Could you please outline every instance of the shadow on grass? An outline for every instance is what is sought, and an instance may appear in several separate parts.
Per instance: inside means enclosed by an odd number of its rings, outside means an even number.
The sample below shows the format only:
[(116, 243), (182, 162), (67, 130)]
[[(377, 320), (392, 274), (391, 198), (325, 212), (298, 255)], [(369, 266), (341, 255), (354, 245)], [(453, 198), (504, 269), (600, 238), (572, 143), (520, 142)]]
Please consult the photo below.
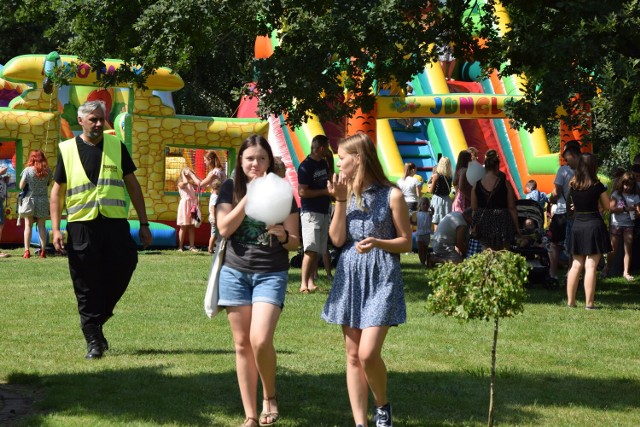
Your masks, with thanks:
[[(595, 300), (597, 305), (603, 308), (617, 310), (638, 310), (638, 303), (640, 300), (640, 286), (620, 281), (597, 282)], [(566, 286), (562, 285), (560, 288), (551, 290), (538, 287), (530, 287), (528, 290), (529, 297), (527, 303), (549, 304), (566, 305)], [(579, 303), (584, 302), (585, 298), (584, 287), (580, 282), (577, 293), (577, 299)]]
[[(198, 350), (191, 349), (179, 350), (174, 349), (170, 350), (162, 349), (146, 349), (144, 350), (138, 350), (131, 352), (111, 353), (117, 356), (120, 355), (132, 355), (136, 356), (155, 355), (235, 355), (235, 351), (233, 350), (198, 349)], [(278, 349), (278, 354), (293, 354), (294, 352), (286, 350)]]
[(194, 350), (192, 349), (178, 350), (174, 349), (170, 350), (162, 349), (146, 349), (144, 350), (139, 350), (131, 352), (122, 352), (119, 354), (126, 355), (140, 356), (153, 355), (231, 355), (235, 354), (235, 350), (225, 350), (203, 349)]
[[(72, 374), (40, 375), (11, 374), (8, 383), (27, 384), (42, 387), (47, 395), (42, 404), (45, 413), (74, 417), (98, 417), (113, 423), (151, 422), (160, 425), (167, 424), (209, 426), (238, 425), (244, 417), (237, 387), (235, 372), (181, 376), (167, 374), (162, 366), (118, 370), (106, 370)], [(584, 407), (603, 412), (615, 410), (623, 412), (637, 410), (639, 405), (640, 382), (628, 379), (602, 379), (571, 376), (544, 376), (524, 375), (512, 372), (497, 375), (496, 418), (500, 424), (522, 424), (533, 425), (545, 422), (542, 413), (554, 408)], [(483, 425), (487, 417), (489, 378), (485, 372), (424, 372), (392, 373), (389, 378), (390, 395), (397, 424), (406, 426)], [(283, 417), (281, 425), (300, 426), (353, 426), (343, 374), (310, 375), (280, 369), (278, 373), (279, 404)], [(49, 425), (52, 419), (40, 413), (29, 420), (27, 425), (38, 426)]]
[[(640, 310), (638, 303), (640, 299), (640, 288), (639, 284), (628, 283), (622, 279), (611, 279), (603, 281), (598, 281), (596, 288), (596, 304), (608, 309)], [(425, 301), (436, 286), (432, 281), (434, 269), (421, 268), (415, 262), (401, 262), (406, 302)], [(527, 285), (528, 298), (526, 303), (537, 304), (548, 304), (565, 306), (566, 302), (566, 288), (564, 284), (556, 289), (547, 289), (539, 284)], [(577, 294), (578, 301), (584, 301), (584, 289), (581, 282)]]

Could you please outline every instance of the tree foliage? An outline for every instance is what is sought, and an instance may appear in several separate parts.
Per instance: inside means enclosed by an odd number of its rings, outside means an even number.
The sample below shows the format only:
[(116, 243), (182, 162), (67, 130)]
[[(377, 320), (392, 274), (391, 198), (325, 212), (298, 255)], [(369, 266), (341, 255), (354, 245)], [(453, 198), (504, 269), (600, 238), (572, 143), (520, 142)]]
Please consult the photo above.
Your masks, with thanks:
[(526, 294), (524, 287), (529, 268), (524, 257), (508, 251), (494, 251), (486, 250), (458, 264), (446, 263), (436, 269), (431, 282), (435, 284), (435, 288), (428, 299), (427, 306), (428, 310), (434, 313), (439, 313), (465, 321), (477, 319), (486, 321), (497, 318), (511, 317), (523, 311)]
[[(97, 68), (105, 58), (121, 58), (126, 65), (115, 74), (104, 74), (105, 86), (121, 80), (141, 86), (146, 76), (159, 66), (167, 66), (180, 73), (191, 87), (178, 96), (180, 105), (202, 111), (212, 108), (224, 113), (234, 110), (239, 86), (256, 78), (262, 115), (286, 113), (291, 123), (300, 123), (311, 111), (324, 119), (341, 118), (354, 112), (356, 108), (371, 109), (377, 89), (395, 80), (401, 84), (436, 58), (445, 46), (451, 46), (458, 61), (476, 60), (489, 69), (499, 69), (504, 74), (527, 75), (526, 98), (508, 110), (516, 123), (530, 128), (557, 121), (556, 108), (562, 104), (569, 112), (576, 95), (592, 105), (590, 116), (595, 122), (593, 140), (604, 147), (626, 141), (624, 137), (636, 144), (640, 129), (640, 71), (640, 39), (637, 32), (640, 22), (640, 0), (502, 0), (511, 20), (507, 34), (498, 34), (494, 0), (448, 0), (444, 2), (417, 0), (354, 0), (346, 2), (319, 0), (142, 0), (130, 2), (104, 2), (96, 0), (6, 0), (0, 6), (1, 61), (23, 53), (45, 53), (54, 49), (77, 56)], [(251, 46), (256, 35), (276, 34), (280, 44), (271, 57), (252, 62)], [(134, 72), (131, 67), (139, 65), (143, 68)]]
[(56, 43), (45, 36), (45, 32), (53, 23), (50, 5), (46, 2), (42, 2), (30, 0), (3, 0), (0, 4), (0, 46), (0, 64), (4, 64), (9, 60), (19, 54), (40, 53), (47, 53), (57, 48)]
[(494, 325), (493, 341), (491, 353), (491, 373), (488, 427), (494, 426), (494, 418), (496, 353), (499, 325), (499, 319), (514, 316), (524, 310), (523, 306), (526, 295), (524, 288), (529, 269), (525, 257), (511, 252), (486, 250), (458, 264), (448, 263), (441, 266), (435, 271), (432, 281), (435, 285), (435, 289), (428, 299), (427, 304), (428, 311), (454, 317), (462, 321), (468, 321), (474, 319), (489, 320), (493, 319)]
[(358, 107), (369, 112), (375, 101), (376, 89), (396, 81), (401, 85), (423, 69), (426, 64), (436, 59), (444, 46), (454, 43), (459, 56), (469, 58), (473, 55), (481, 59), (483, 54), (477, 38), (478, 29), (489, 41), (497, 35), (491, 26), (477, 26), (468, 11), (469, 1), (451, 1), (446, 8), (437, 3), (429, 4), (423, 1), (380, 0), (376, 1), (353, 0), (348, 2), (284, 0), (270, 2), (248, 1), (260, 18), (254, 30), (256, 34), (269, 35), (275, 30), (280, 44), (271, 57), (256, 61), (257, 79), (262, 116), (275, 112), (285, 112), (292, 123), (300, 123), (312, 112), (324, 119), (340, 118), (352, 114)]
[[(590, 114), (576, 119), (592, 119), (602, 125), (592, 136), (597, 146), (607, 147), (620, 141), (622, 137), (640, 133), (640, 122), (629, 119), (635, 112), (634, 101), (640, 92), (640, 39), (637, 34), (640, 23), (640, 2), (636, 0), (613, 0), (604, 2), (593, 0), (559, 0), (553, 1), (503, 0), (511, 19), (509, 30), (500, 41), (502, 47), (491, 52), (492, 57), (487, 66), (502, 67), (503, 74), (525, 74), (528, 80), (525, 90), (526, 99), (514, 106), (511, 112), (519, 124), (525, 124), (529, 128), (546, 124), (557, 118), (556, 107), (562, 105), (569, 111), (582, 106), (582, 101), (592, 106)], [(612, 129), (615, 135), (612, 140)]]
[[(179, 73), (186, 83), (185, 88), (173, 96), (179, 114), (231, 116), (238, 101), (238, 90), (252, 78), (253, 34), (242, 34), (242, 27), (234, 24), (238, 11), (227, 6), (233, 2), (208, 0), (176, 0), (116, 2), (105, 2), (93, 0), (53, 0), (49, 2), (25, 0), (4, 2), (0, 8), (5, 12), (0, 19), (0, 33), (6, 27), (6, 36), (0, 49), (0, 63), (20, 54), (45, 53), (55, 49), (62, 54), (75, 55), (98, 70), (107, 58), (123, 59), (124, 65), (114, 73), (101, 76), (104, 87), (123, 81), (142, 88), (146, 77), (160, 67), (166, 66)], [(15, 31), (26, 27), (32, 29), (25, 37)]]

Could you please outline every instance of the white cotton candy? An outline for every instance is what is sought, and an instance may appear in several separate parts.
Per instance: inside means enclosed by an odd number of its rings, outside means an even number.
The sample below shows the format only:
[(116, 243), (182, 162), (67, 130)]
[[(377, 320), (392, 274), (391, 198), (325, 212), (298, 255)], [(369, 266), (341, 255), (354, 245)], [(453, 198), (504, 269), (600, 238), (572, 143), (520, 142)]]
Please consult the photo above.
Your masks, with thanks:
[(252, 218), (270, 225), (274, 225), (282, 222), (290, 215), (293, 196), (293, 190), (289, 182), (273, 173), (267, 175), (253, 180), (247, 187), (247, 202), (245, 208), (245, 213)]
[(467, 180), (472, 186), (476, 184), (479, 180), (483, 178), (485, 174), (485, 169), (478, 161), (473, 161), (469, 163), (466, 173)]

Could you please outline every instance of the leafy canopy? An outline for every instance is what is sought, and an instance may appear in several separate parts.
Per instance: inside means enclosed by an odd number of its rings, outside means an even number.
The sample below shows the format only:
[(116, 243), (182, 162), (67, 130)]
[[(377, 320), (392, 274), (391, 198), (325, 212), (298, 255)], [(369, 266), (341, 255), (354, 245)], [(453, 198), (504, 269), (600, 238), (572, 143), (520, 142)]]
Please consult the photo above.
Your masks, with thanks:
[(467, 321), (476, 319), (487, 320), (511, 317), (523, 311), (526, 294), (524, 287), (529, 269), (525, 258), (520, 255), (507, 251), (494, 251), (486, 250), (457, 264), (446, 263), (436, 269), (431, 280), (435, 287), (427, 302), (427, 307), (430, 312), (454, 317), (462, 321)]
[(618, 135), (640, 134), (640, 122), (629, 119), (635, 112), (634, 101), (640, 91), (640, 39), (637, 34), (640, 23), (640, 2), (636, 0), (609, 0), (605, 2), (593, 0), (558, 0), (554, 1), (502, 0), (503, 4), (508, 12), (511, 20), (508, 31), (500, 41), (502, 48), (491, 51), (488, 67), (502, 67), (503, 74), (507, 75), (524, 73), (528, 80), (524, 90), (526, 98), (511, 110), (518, 124), (531, 128), (547, 124), (557, 118), (556, 109), (560, 104), (568, 111), (582, 107), (581, 102), (589, 102), (592, 107), (591, 113), (579, 119), (593, 119), (602, 123), (607, 123), (606, 128), (617, 128)]
[[(638, 149), (640, 129), (640, 40), (637, 36), (640, 23), (640, 0), (502, 0), (511, 20), (508, 33), (498, 34), (494, 0), (448, 0), (444, 2), (417, 0), (356, 0), (341, 2), (323, 0), (141, 0), (125, 2), (106, 2), (95, 0), (7, 0), (0, 3), (0, 63), (18, 54), (58, 52), (73, 54), (97, 68), (105, 58), (121, 58), (126, 65), (114, 75), (105, 74), (105, 86), (123, 80), (139, 86), (154, 69), (165, 65), (180, 73), (192, 91), (185, 89), (179, 104), (202, 111), (212, 108), (222, 112), (233, 112), (237, 103), (238, 87), (257, 78), (261, 115), (287, 113), (291, 123), (299, 123), (312, 111), (323, 119), (342, 118), (360, 107), (367, 111), (373, 104), (376, 89), (393, 81), (403, 83), (437, 57), (444, 46), (452, 45), (457, 61), (477, 60), (489, 69), (499, 69), (504, 74), (527, 75), (526, 97), (509, 111), (516, 123), (530, 128), (556, 122), (556, 106), (563, 105), (570, 111), (575, 94), (593, 106), (588, 117), (594, 121), (593, 139), (596, 147), (606, 147), (630, 140)], [(256, 35), (271, 35), (274, 31), (281, 43), (272, 57), (253, 62), (251, 45)], [(130, 71), (135, 64), (143, 67), (141, 74)], [(346, 105), (342, 103), (345, 88), (349, 91)]]
[[(476, 35), (478, 29), (467, 10), (469, 2), (457, 1), (449, 2), (448, 9), (437, 3), (429, 4), (423, 1), (393, 0), (337, 2), (323, 0), (319, 1), (277, 1), (273, 2), (249, 1), (259, 18), (254, 29), (255, 34), (270, 35), (275, 30), (280, 44), (271, 57), (256, 61), (257, 83), (262, 115), (281, 112), (286, 113), (291, 123), (301, 123), (312, 112), (324, 119), (337, 119), (353, 114), (356, 109), (371, 110), (375, 101), (375, 89), (398, 81), (401, 86), (414, 75), (424, 69), (425, 64), (437, 59), (439, 52), (451, 42), (455, 43), (457, 52), (464, 57), (483, 56)], [(492, 39), (497, 33), (488, 26), (482, 29), (485, 36)]]

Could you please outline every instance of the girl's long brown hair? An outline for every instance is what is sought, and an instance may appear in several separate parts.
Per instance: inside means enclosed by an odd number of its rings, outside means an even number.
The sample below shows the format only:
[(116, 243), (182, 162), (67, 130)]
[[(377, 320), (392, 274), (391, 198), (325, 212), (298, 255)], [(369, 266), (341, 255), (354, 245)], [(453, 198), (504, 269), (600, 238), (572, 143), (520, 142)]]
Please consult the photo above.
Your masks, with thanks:
[(29, 158), (25, 166), (28, 167), (33, 167), (35, 170), (35, 175), (38, 177), (43, 177), (48, 176), (49, 172), (48, 163), (45, 155), (43, 151), (39, 150), (32, 150), (29, 155)]
[(586, 189), (599, 182), (597, 175), (597, 159), (595, 155), (591, 153), (581, 153), (574, 177), (571, 179), (569, 184), (572, 189), (581, 191)]
[(462, 150), (461, 152), (460, 150), (457, 160), (454, 175), (455, 178), (457, 176), (459, 171), (464, 168), (468, 168), (469, 162), (471, 161), (471, 157), (472, 157), (470, 152), (466, 150)]
[(630, 185), (631, 189), (628, 194), (637, 194), (639, 193), (634, 176), (631, 172), (625, 172), (616, 182), (614, 190), (618, 192), (622, 196), (624, 188), (624, 184)]
[(218, 168), (222, 169), (222, 164), (215, 150), (207, 150), (204, 157), (208, 159), (212, 168), (213, 169)]
[(401, 178), (405, 179), (408, 177), (412, 170), (416, 170), (416, 165), (412, 162), (408, 162), (404, 164), (404, 168), (403, 177)]

